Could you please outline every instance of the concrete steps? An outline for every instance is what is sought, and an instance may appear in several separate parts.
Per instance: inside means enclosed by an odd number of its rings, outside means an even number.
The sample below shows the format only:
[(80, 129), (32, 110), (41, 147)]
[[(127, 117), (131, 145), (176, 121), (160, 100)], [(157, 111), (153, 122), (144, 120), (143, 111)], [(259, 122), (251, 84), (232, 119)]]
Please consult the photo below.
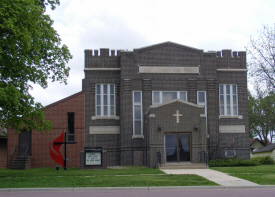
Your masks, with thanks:
[(196, 162), (196, 164), (190, 163), (169, 163), (165, 164), (159, 165), (156, 167), (161, 170), (168, 169), (209, 169), (209, 167), (205, 165), (207, 164), (201, 163), (197, 164)]
[(14, 158), (11, 165), (11, 169), (16, 170), (20, 170), (29, 169), (31, 166), (31, 157), (29, 156), (18, 156)]

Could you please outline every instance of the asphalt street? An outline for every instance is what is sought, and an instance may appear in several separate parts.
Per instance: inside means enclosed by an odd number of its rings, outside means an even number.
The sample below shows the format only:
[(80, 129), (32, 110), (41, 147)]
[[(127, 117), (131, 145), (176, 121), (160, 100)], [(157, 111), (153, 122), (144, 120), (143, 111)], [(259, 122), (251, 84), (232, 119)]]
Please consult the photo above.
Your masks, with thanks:
[(0, 197), (60, 197), (76, 197), (74, 196), (83, 197), (141, 197), (182, 197), (260, 197), (258, 196), (272, 197), (274, 196), (275, 188), (274, 186), (265, 186), (256, 188), (250, 187), (241, 188), (217, 186), (218, 187), (212, 187), (154, 187), (146, 188), (148, 187), (140, 188), (76, 188), (65, 188), (43, 189), (14, 189), (9, 191), (9, 189), (3, 190), (2, 188), (0, 191)]

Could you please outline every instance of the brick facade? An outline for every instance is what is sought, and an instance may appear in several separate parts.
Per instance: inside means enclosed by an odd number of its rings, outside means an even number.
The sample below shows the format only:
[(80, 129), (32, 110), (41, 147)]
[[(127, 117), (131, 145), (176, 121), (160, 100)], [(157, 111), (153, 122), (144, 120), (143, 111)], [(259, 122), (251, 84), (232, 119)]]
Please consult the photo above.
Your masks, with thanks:
[[(155, 167), (157, 160), (157, 152), (161, 154), (162, 163), (168, 162), (166, 157), (165, 136), (169, 134), (186, 133), (190, 136), (191, 151), (190, 161), (194, 163), (201, 162), (201, 153), (206, 152), (209, 159), (223, 158), (227, 156), (232, 156), (244, 159), (249, 159), (249, 144), (247, 92), (246, 53), (227, 50), (215, 52), (207, 52), (169, 42), (159, 44), (130, 51), (116, 51), (112, 50), (110, 55), (109, 49), (91, 50), (85, 50), (85, 79), (83, 80), (85, 93), (85, 147), (102, 147), (108, 154), (107, 165), (144, 165)], [(229, 88), (237, 87), (237, 113), (233, 115), (220, 115), (220, 85)], [(178, 95), (182, 91), (187, 93), (187, 103), (177, 101), (158, 108), (151, 108), (153, 91), (162, 92), (177, 92)], [(142, 95), (142, 114), (143, 128), (142, 135), (134, 135), (133, 91), (139, 91)], [(107, 113), (110, 100), (106, 101), (105, 105), (99, 102), (105, 102), (103, 94), (109, 98), (107, 91), (107, 84), (115, 84), (115, 114), (111, 115), (96, 114), (96, 107), (102, 107)], [(197, 91), (205, 91), (206, 97), (207, 117), (201, 116), (203, 109), (195, 110), (198, 100)], [(224, 108), (228, 114), (232, 112), (236, 97), (231, 93), (226, 101), (229, 108)], [(179, 123), (175, 123), (171, 114), (176, 112), (178, 109), (182, 115)], [(106, 84), (106, 93), (97, 92), (97, 86)], [(109, 128), (119, 127), (119, 132), (115, 133)], [(161, 131), (157, 132), (158, 125), (162, 125)], [(198, 131), (193, 130), (195, 125), (199, 127)], [(100, 130), (98, 132), (94, 131), (94, 127)], [(148, 117), (152, 113), (155, 117)]]
[[(45, 107), (45, 118), (53, 122), (52, 132), (46, 133), (31, 132), (31, 145), (32, 167), (54, 167), (58, 165), (50, 158), (49, 149), (49, 144), (60, 135), (62, 131), (67, 129), (67, 113), (72, 111), (75, 115), (75, 138), (76, 144), (68, 144), (67, 149), (67, 167), (81, 167), (81, 169), (102, 169), (108, 166), (127, 165), (143, 165), (155, 168), (157, 163), (182, 162), (188, 162), (197, 163), (204, 162), (205, 154), (208, 159), (231, 157), (249, 159), (249, 140), (246, 61), (246, 53), (227, 50), (215, 52), (207, 52), (171, 42), (163, 43), (129, 51), (117, 51), (106, 49), (94, 50), (85, 50), (85, 58), (83, 86), (83, 91)], [(91, 148), (102, 147), (102, 166), (85, 166), (84, 155), (84, 147)], [(9, 158), (14, 147), (19, 145), (19, 136), (9, 131), (8, 136), (8, 158)], [(199, 91), (203, 95), (206, 108), (206, 112), (198, 97)], [(60, 152), (64, 150), (62, 145)], [(8, 165), (12, 162), (8, 159)], [(168, 146), (173, 145), (174, 149)]]
[[(53, 123), (51, 131), (47, 133), (41, 132), (31, 131), (31, 156), (32, 160), (31, 167), (33, 168), (50, 167), (54, 167), (60, 165), (51, 159), (49, 149), (49, 144), (53, 142), (63, 131), (67, 131), (67, 113), (73, 111), (75, 120), (74, 121), (74, 140), (77, 144), (67, 144), (67, 167), (79, 167), (80, 163), (80, 159), (79, 154), (84, 148), (84, 92), (82, 91), (71, 96), (54, 103), (46, 106), (45, 113), (45, 118)], [(10, 157), (15, 146), (19, 146), (19, 135), (9, 131), (8, 134), (8, 156), (9, 154), (8, 166), (12, 165)], [(64, 145), (62, 145), (60, 149), (60, 153), (64, 156)]]

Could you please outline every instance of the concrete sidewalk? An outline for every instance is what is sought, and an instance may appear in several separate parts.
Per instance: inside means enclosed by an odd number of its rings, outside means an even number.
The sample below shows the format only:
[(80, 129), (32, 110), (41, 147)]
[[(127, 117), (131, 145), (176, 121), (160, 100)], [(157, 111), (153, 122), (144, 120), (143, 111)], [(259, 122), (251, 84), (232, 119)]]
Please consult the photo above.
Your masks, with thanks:
[(168, 169), (166, 170), (161, 170), (164, 172), (168, 174), (193, 174), (201, 176), (222, 186), (238, 186), (242, 187), (249, 186), (259, 186), (258, 184), (245, 180), (231, 176), (228, 175), (224, 173), (209, 169)]

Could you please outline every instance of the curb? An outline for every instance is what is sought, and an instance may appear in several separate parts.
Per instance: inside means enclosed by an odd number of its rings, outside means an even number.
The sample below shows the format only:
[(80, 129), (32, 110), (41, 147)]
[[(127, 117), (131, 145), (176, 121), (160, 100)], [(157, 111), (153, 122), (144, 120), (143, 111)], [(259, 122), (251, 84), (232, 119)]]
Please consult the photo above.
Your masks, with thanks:
[(34, 192), (71, 192), (92, 191), (164, 191), (162, 190), (168, 191), (193, 190), (239, 190), (244, 189), (248, 190), (267, 189), (274, 189), (275, 191), (275, 185), (262, 185), (260, 186), (177, 186), (169, 187), (171, 186), (161, 187), (87, 187), (65, 188), (14, 188), (0, 189), (0, 193), (14, 193), (19, 192), (23, 193)]

